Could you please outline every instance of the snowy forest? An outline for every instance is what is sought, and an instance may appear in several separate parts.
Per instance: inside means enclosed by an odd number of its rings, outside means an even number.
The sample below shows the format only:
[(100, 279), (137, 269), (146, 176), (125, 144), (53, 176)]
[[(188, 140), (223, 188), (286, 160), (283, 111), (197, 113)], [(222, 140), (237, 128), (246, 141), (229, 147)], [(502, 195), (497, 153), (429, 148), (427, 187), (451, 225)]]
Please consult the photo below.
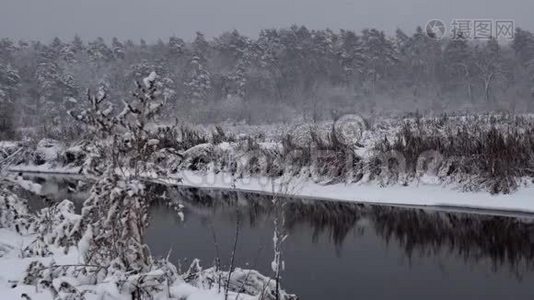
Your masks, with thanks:
[[(399, 30), (392, 36), (378, 29), (353, 30), (314, 30), (295, 25), (288, 28), (262, 30), (256, 38), (248, 37), (235, 30), (210, 38), (199, 32), (191, 40), (175, 36), (154, 42), (111, 39), (86, 40), (77, 35), (71, 40), (31, 41), (0, 39), (0, 299), (54, 299), (65, 300), (122, 299), (207, 299), (294, 300), (300, 296), (284, 284), (296, 282), (286, 271), (286, 248), (310, 225), (314, 244), (325, 231), (337, 250), (343, 240), (363, 236), (364, 226), (387, 244), (395, 242), (410, 261), (416, 249), (428, 256), (441, 254), (441, 246), (465, 261), (488, 258), (494, 268), (508, 264), (528, 275), (534, 268), (532, 250), (526, 241), (532, 240), (532, 223), (492, 215), (522, 211), (524, 218), (534, 211), (531, 196), (534, 190), (534, 33), (517, 28), (513, 40), (473, 40), (462, 37), (435, 39), (418, 27), (412, 35)], [(173, 248), (153, 254), (153, 223), (163, 222), (153, 211), (163, 210), (177, 227), (200, 215), (201, 225), (210, 229), (210, 247), (217, 252), (211, 260), (171, 261)], [(268, 248), (262, 256), (263, 267), (239, 260), (238, 246), (257, 222), (267, 234)], [(53, 174), (70, 177), (64, 198), (57, 187), (52, 194), (46, 192), (47, 179), (34, 179), (29, 174)], [(165, 240), (175, 239), (183, 249), (200, 238), (196, 235), (164, 236)], [(223, 211), (233, 226), (218, 229), (211, 222)], [(449, 208), (483, 210), (475, 219), (470, 212), (448, 212)], [(503, 226), (514, 232), (487, 233)], [(229, 253), (218, 251), (230, 242)], [(218, 241), (216, 230), (225, 230)], [(322, 259), (312, 255), (312, 263)], [(468, 230), (454, 231), (464, 225)]]
[(534, 109), (533, 84), (534, 37), (532, 33), (518, 28), (512, 41), (476, 41), (464, 39), (432, 39), (420, 27), (410, 36), (399, 30), (392, 37), (377, 29), (368, 29), (358, 32), (347, 30), (310, 30), (303, 26), (293, 26), (289, 28), (262, 30), (257, 38), (244, 37), (236, 30), (208, 39), (200, 32), (188, 43), (178, 36), (152, 43), (114, 38), (108, 43), (103, 38), (87, 41), (76, 35), (72, 40), (32, 41), (16, 41), (5, 38), (0, 41), (0, 76), (1, 134), (6, 138), (24, 133), (25, 128), (37, 128), (44, 134), (56, 127), (70, 128), (66, 111), (76, 108), (88, 89), (104, 89), (111, 99), (119, 100), (129, 96), (133, 82), (154, 71), (160, 76), (168, 107), (165, 117), (169, 120), (177, 119), (203, 123), (229, 121), (256, 124), (294, 120), (317, 121), (334, 118), (341, 113), (365, 113), (373, 114), (418, 111), (423, 112), (492, 111), (529, 112)]

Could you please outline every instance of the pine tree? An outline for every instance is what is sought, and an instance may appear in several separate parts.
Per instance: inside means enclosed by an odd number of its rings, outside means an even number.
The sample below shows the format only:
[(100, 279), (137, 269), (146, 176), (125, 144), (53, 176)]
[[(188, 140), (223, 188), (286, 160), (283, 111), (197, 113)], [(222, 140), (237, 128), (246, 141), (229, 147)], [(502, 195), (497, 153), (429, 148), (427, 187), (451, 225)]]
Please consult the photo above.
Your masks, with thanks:
[(71, 43), (71, 47), (74, 53), (78, 54), (84, 50), (84, 45), (82, 40), (79, 35), (75, 35), (74, 38)]
[(97, 39), (89, 43), (87, 47), (87, 51), (92, 61), (100, 65), (109, 62), (113, 60), (113, 52), (106, 44), (103, 38), (99, 37)]
[(473, 100), (473, 86), (472, 82), (473, 80), (472, 53), (466, 38), (465, 38), (460, 35), (456, 38), (449, 41), (443, 53), (446, 66), (447, 75), (446, 82), (455, 84), (456, 85), (465, 85), (466, 89), (466, 96), (469, 101)]
[(376, 94), (376, 86), (379, 80), (383, 80), (388, 74), (393, 65), (398, 59), (394, 45), (391, 41), (387, 39), (384, 33), (375, 29), (365, 29), (362, 33), (363, 54), (366, 58), (365, 65), (365, 70), (366, 76), (371, 82), (371, 89), (372, 94)]
[(188, 80), (185, 84), (186, 91), (186, 95), (190, 101), (193, 101), (193, 103), (200, 103), (205, 102), (208, 98), (211, 92), (212, 87), (211, 80), (211, 75), (209, 71), (205, 69), (204, 65), (202, 64), (202, 60), (199, 56), (194, 56), (190, 63), (190, 72)]
[(112, 48), (113, 54), (115, 59), (124, 59), (125, 57), (125, 48), (122, 42), (120, 42), (115, 36), (112, 40)]
[(15, 128), (14, 124), (15, 116), (14, 114), (15, 110), (15, 99), (17, 98), (21, 80), (17, 70), (13, 69), (9, 64), (5, 65), (0, 63), (0, 139), (12, 139), (15, 135)]
[(362, 73), (365, 59), (360, 38), (352, 31), (341, 30), (340, 35), (340, 41), (337, 48), (337, 58), (342, 69), (344, 81), (348, 85), (355, 85), (357, 80)]
[(184, 54), (185, 52), (186, 45), (184, 41), (178, 37), (172, 36), (171, 38), (170, 36), (168, 43), (169, 55), (173, 57), (180, 56)]

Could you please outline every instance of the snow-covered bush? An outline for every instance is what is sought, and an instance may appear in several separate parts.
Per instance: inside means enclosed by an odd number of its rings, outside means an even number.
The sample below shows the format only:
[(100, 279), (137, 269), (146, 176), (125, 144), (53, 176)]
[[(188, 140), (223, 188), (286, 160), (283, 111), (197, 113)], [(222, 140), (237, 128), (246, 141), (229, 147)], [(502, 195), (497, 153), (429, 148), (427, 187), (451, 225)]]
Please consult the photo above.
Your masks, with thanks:
[(86, 151), (83, 146), (84, 142), (79, 144), (75, 144), (75, 145), (68, 148), (63, 152), (61, 154), (61, 159), (64, 165), (71, 166), (82, 166), (85, 160), (87, 155)]
[(41, 165), (47, 162), (55, 161), (59, 158), (59, 154), (63, 147), (60, 142), (52, 139), (41, 139), (38, 143), (34, 152), (33, 153), (33, 163), (36, 165)]
[(27, 232), (31, 224), (31, 215), (29, 214), (26, 200), (19, 197), (8, 189), (9, 184), (4, 182), (0, 178), (0, 228), (6, 228), (14, 230), (19, 233)]
[(185, 124), (182, 124), (179, 128), (179, 150), (186, 150), (197, 145), (206, 143), (209, 141), (209, 137), (208, 133), (204, 131), (200, 128), (195, 128)]
[(46, 244), (58, 247), (65, 247), (65, 251), (68, 252), (69, 247), (76, 246), (81, 234), (77, 229), (77, 225), (80, 221), (80, 215), (74, 213), (74, 204), (68, 200), (63, 200), (63, 201), (46, 208), (45, 208), (38, 212), (32, 225), (32, 230), (39, 233)]
[(203, 144), (199, 144), (190, 148), (183, 152), (183, 160), (181, 164), (182, 168), (190, 170), (205, 170), (209, 163), (215, 161), (216, 158), (214, 149), (214, 145), (210, 143), (205, 143)]
[[(271, 278), (264, 276), (255, 270), (235, 268), (230, 275), (229, 280), (229, 290), (237, 294), (242, 294), (254, 296), (254, 299), (283, 300), (292, 300), (297, 299), (297, 295), (289, 294), (280, 289), (278, 297), (276, 295), (276, 282)], [(214, 267), (203, 269), (198, 265), (198, 261), (194, 261), (192, 266), (184, 275), (187, 282), (197, 287), (206, 289), (215, 287), (216, 288), (224, 289), (224, 287), (219, 287), (220, 284), (225, 284), (230, 272), (218, 270)]]
[(84, 203), (82, 214), (76, 229), (84, 233), (78, 244), (82, 246), (81, 253), (86, 263), (104, 266), (114, 265), (118, 269), (126, 271), (139, 272), (145, 270), (150, 263), (148, 248), (143, 242), (144, 229), (148, 224), (148, 216), (147, 212), (148, 204), (146, 200), (147, 196), (144, 185), (136, 180), (123, 179), (115, 175), (102, 177), (93, 187), (90, 196)]
[(18, 143), (14, 142), (6, 141), (0, 141), (0, 160), (4, 159), (8, 157), (13, 154), (13, 153), (19, 149), (19, 147)]
[[(152, 154), (157, 153), (159, 140), (152, 138), (147, 126), (157, 115), (163, 103), (160, 99), (156, 87), (156, 75), (153, 71), (137, 88), (133, 94), (134, 100), (130, 102), (124, 101), (124, 109), (117, 116), (111, 116), (111, 105), (103, 112), (99, 107), (105, 101), (105, 94), (101, 94), (97, 97), (88, 97), (93, 107), (74, 117), (91, 127), (94, 135), (107, 139), (94, 141), (87, 146), (93, 148), (88, 158), (94, 162), (90, 169), (102, 168), (92, 173), (98, 176), (96, 182), (92, 188), (90, 197), (84, 202), (82, 213), (73, 226), (67, 226), (70, 234), (76, 241), (85, 266), (91, 266), (85, 272), (92, 271), (95, 282), (100, 283), (109, 280), (116, 283), (120, 293), (126, 292), (136, 299), (150, 297), (165, 281), (177, 279), (175, 270), (169, 274), (169, 266), (165, 267), (167, 271), (162, 271), (161, 266), (154, 262), (144, 241), (144, 231), (148, 224), (148, 208), (150, 200), (150, 193), (146, 191), (145, 184), (140, 181), (140, 175), (159, 171)], [(69, 213), (68, 204), (60, 205), (60, 212), (64, 215)], [(107, 140), (112, 140), (111, 145), (105, 144)], [(101, 164), (112, 163), (103, 168)], [(122, 171), (117, 174), (117, 168)]]
[(406, 122), (402, 125), (401, 130), (390, 139), (385, 138), (374, 146), (376, 153), (373, 159), (380, 161), (382, 173), (379, 177), (391, 183), (402, 182), (408, 182), (427, 174), (428, 160), (432, 160), (431, 174), (437, 176), (444, 182), (451, 183), (460, 183), (465, 190), (483, 190), (493, 193), (510, 193), (516, 189), (524, 178), (534, 178), (534, 126), (519, 119), (496, 122), (493, 118), (472, 117), (460, 120), (446, 118), (427, 120), (417, 120), (413, 122)]

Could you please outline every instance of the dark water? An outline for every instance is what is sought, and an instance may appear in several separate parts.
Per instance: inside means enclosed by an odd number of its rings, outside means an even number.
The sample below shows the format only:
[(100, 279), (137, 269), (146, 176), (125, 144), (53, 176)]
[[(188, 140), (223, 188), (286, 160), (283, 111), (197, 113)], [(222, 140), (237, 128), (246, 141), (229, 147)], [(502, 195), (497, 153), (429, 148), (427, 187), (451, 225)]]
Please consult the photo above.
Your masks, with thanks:
[[(170, 252), (170, 260), (185, 270), (193, 258), (200, 258), (202, 266), (211, 267), (218, 252), (223, 265), (229, 266), (237, 223), (240, 223), (235, 266), (257, 269), (266, 275), (271, 275), (273, 220), (275, 215), (282, 215), (289, 235), (283, 246), (285, 270), (282, 274), (282, 285), (288, 291), (296, 294), (302, 299), (534, 299), (534, 215), (496, 216), (471, 213), (443, 212), (411, 208), (398, 208), (338, 202), (286, 199), (282, 208), (276, 213), (268, 196), (236, 192), (193, 189), (174, 189), (166, 192), (166, 196), (183, 204), (184, 221), (162, 200), (154, 202), (150, 222), (146, 239), (154, 256), (167, 256)], [(76, 184), (62, 182), (57, 187)], [(219, 245), (217, 252), (214, 241)]]
[(28, 205), (31, 210), (37, 210), (49, 206), (51, 203), (60, 201), (67, 199), (74, 203), (77, 211), (80, 212), (84, 201), (89, 195), (88, 190), (91, 188), (89, 184), (82, 180), (84, 177), (71, 175), (55, 175), (31, 174), (17, 175), (12, 175), (27, 181), (31, 181), (39, 186), (34, 188), (35, 190), (31, 191), (22, 189), (18, 189), (16, 193), (20, 194), (24, 199), (29, 199)]
[[(510, 217), (453, 213), (308, 200), (288, 200), (283, 209), (289, 236), (283, 245), (283, 257), (286, 269), (283, 273), (283, 287), (303, 299), (534, 299), (534, 228), (532, 216)], [(183, 223), (164, 205), (154, 206), (147, 240), (154, 254), (166, 256), (170, 249), (172, 262), (179, 263), (181, 258), (199, 258), (205, 266), (211, 266), (216, 253), (213, 238), (215, 232), (222, 263), (229, 264), (235, 233), (236, 219), (240, 219), (240, 226), (237, 253), (237, 266), (256, 268), (265, 274), (271, 274), (273, 223), (274, 212), (269, 197), (241, 193), (188, 189), (172, 195), (183, 200), (185, 219)]]

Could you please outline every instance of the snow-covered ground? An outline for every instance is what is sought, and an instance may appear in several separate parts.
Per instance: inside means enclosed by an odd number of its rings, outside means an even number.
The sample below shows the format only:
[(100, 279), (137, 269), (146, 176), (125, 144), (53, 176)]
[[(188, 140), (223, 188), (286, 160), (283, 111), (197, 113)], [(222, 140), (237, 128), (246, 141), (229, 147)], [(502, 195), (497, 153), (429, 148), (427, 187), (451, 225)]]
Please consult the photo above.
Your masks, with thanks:
[[(320, 184), (309, 179), (297, 178), (283, 178), (275, 179), (259, 176), (252, 176), (236, 179), (231, 174), (224, 172), (198, 171), (181, 171), (170, 178), (158, 178), (155, 174), (146, 177), (150, 180), (175, 185), (193, 187), (228, 189), (303, 197), (319, 200), (347, 201), (386, 205), (415, 206), (441, 208), (456, 208), (486, 210), (534, 213), (534, 185), (530, 184), (522, 187), (512, 194), (493, 194), (483, 191), (466, 191), (451, 185), (439, 184), (437, 178), (426, 178), (418, 183), (405, 186), (400, 184), (380, 186), (373, 182), (347, 184), (343, 183), (331, 184)], [(51, 174), (63, 174), (75, 176), (79, 176), (79, 168), (47, 168), (47, 166), (38, 166), (34, 168), (30, 166), (18, 166), (10, 168), (11, 172)], [(16, 177), (12, 180), (24, 188), (33, 191), (36, 184), (26, 180), (21, 180)]]
[(42, 173), (63, 174), (73, 174), (71, 175), (79, 174), (81, 167), (65, 167), (53, 165), (47, 163), (39, 166), (33, 165), (24, 165), (10, 166), (7, 170), (11, 172), (32, 173)]
[[(292, 179), (282, 178), (274, 180), (266, 177), (257, 176), (235, 179), (231, 174), (223, 172), (214, 172), (182, 171), (170, 178), (164, 178), (153, 175), (147, 176), (148, 180), (180, 186), (225, 189), (234, 189), (238, 190), (301, 197), (319, 200), (346, 201), (385, 205), (404, 206), (418, 206), (422, 207), (472, 209), (498, 211), (534, 213), (534, 185), (525, 185), (512, 194), (493, 194), (483, 191), (465, 191), (450, 185), (439, 184), (437, 179), (427, 178), (419, 183), (405, 186), (399, 184), (393, 185), (379, 186), (374, 182), (343, 184), (320, 184), (308, 179), (296, 178)], [(33, 169), (26, 166), (22, 168), (14, 167), (9, 170), (13, 172), (52, 174), (62, 174), (78, 176), (79, 168), (49, 169), (43, 166)], [(15, 176), (13, 181), (28, 190), (35, 191), (37, 184), (27, 180), (22, 180)]]
[[(32, 235), (21, 235), (11, 230), (0, 228), (0, 299), (4, 300), (20, 299), (43, 300), (54, 299), (50, 291), (36, 286), (23, 284), (22, 280), (29, 265), (34, 261), (38, 261), (47, 267), (53, 261), (58, 265), (78, 265), (83, 263), (77, 248), (71, 248), (66, 254), (62, 248), (51, 248), (53, 255), (46, 257), (37, 257), (21, 258), (20, 254), (23, 248), (28, 245), (33, 241)], [(200, 300), (219, 300), (224, 299), (224, 293), (220, 293), (217, 288), (199, 288), (179, 280), (177, 283), (169, 287), (170, 296), (164, 295), (154, 295), (155, 299), (177, 299)], [(102, 299), (125, 300), (131, 299), (131, 295), (123, 294), (117, 290), (110, 278), (109, 284), (105, 282), (98, 285), (77, 286), (78, 290), (87, 291), (83, 299), (90, 300)], [(244, 294), (238, 295), (230, 291), (229, 296), (233, 299), (253, 300), (258, 298)], [(236, 274), (243, 273), (248, 274), (247, 270), (236, 269)], [(256, 274), (254, 271), (247, 275)], [(21, 296), (25, 294), (27, 298)], [(76, 281), (73, 277), (72, 282)]]
[(306, 197), (316, 199), (323, 199), (372, 203), (387, 205), (429, 206), (438, 207), (464, 208), (488, 210), (511, 211), (534, 213), (534, 185), (526, 186), (511, 194), (501, 194), (495, 195), (485, 192), (467, 192), (444, 185), (428, 183), (431, 179), (417, 185), (404, 186), (400, 185), (391, 185), (380, 187), (373, 183), (339, 184), (322, 185), (305, 179), (276, 179), (273, 186), (273, 180), (265, 177), (251, 177), (233, 180), (231, 174), (223, 173), (216, 174), (212, 172), (206, 173), (183, 171), (177, 176), (183, 180), (179, 185), (196, 187), (236, 189), (248, 191), (284, 194), (284, 195)]

